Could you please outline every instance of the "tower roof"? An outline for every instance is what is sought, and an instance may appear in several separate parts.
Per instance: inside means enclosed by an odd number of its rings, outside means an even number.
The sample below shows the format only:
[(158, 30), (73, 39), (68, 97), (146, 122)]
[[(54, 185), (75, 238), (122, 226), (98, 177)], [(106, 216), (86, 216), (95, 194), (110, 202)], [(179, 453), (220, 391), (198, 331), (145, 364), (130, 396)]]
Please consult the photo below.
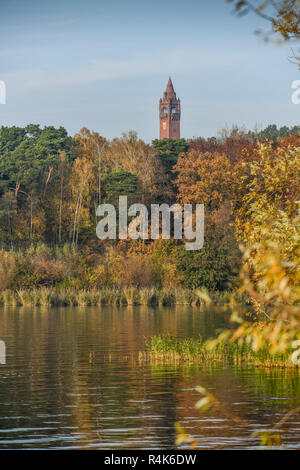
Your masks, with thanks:
[(174, 92), (174, 89), (171, 78), (169, 75), (169, 79), (168, 81), (166, 90), (173, 90)]
[(176, 96), (173, 85), (171, 78), (170, 76), (166, 87), (166, 89), (165, 94), (169, 97), (176, 97)]

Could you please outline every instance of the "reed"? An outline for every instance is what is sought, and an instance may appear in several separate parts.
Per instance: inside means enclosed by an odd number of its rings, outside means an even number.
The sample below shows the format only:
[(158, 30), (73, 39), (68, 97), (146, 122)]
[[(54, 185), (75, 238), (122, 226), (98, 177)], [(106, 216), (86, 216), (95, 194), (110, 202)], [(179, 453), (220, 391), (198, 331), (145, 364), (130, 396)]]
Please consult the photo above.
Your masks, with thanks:
[(179, 305), (199, 305), (200, 303), (199, 296), (196, 295), (195, 291), (181, 288), (176, 288), (174, 292), (175, 298), (175, 303)]
[(123, 290), (124, 297), (126, 300), (126, 304), (129, 305), (139, 305), (140, 302), (138, 289), (134, 287), (125, 287)]
[(1, 292), (1, 297), (0, 299), (1, 305), (8, 305), (17, 306), (18, 304), (18, 297), (16, 293), (16, 292), (9, 290), (5, 290)]
[(140, 353), (140, 357), (150, 361), (166, 363), (188, 362), (199, 363), (227, 362), (237, 364), (244, 364), (269, 368), (273, 367), (284, 368), (296, 368), (300, 369), (298, 365), (294, 364), (291, 360), (292, 350), (283, 355), (276, 354), (272, 355), (266, 350), (253, 351), (247, 344), (239, 345), (236, 343), (226, 343), (218, 344), (212, 351), (207, 349), (205, 341), (201, 338), (191, 338), (180, 340), (168, 335), (166, 336), (154, 336), (146, 340), (146, 353)]
[[(74, 306), (131, 305), (166, 306), (183, 305), (200, 306), (201, 302), (197, 291), (181, 288), (165, 288), (159, 289), (155, 287), (143, 288), (131, 287), (126, 286), (122, 288), (118, 287), (105, 287), (98, 289), (94, 288), (90, 289), (79, 289), (52, 287), (42, 287), (30, 289), (8, 290), (10, 289), (0, 290), (0, 305), (23, 306)], [(229, 294), (219, 293), (211, 293), (218, 299), (218, 303), (226, 303)]]

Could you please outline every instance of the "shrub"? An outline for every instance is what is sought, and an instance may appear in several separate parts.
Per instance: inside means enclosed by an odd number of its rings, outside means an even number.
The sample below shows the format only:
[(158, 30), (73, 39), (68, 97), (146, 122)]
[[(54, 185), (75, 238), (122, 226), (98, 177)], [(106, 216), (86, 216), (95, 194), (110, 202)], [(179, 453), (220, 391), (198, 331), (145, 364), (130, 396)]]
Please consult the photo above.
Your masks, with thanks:
[(129, 286), (140, 287), (148, 287), (154, 285), (156, 282), (156, 275), (150, 260), (137, 256), (132, 256), (125, 259), (123, 263), (124, 268), (123, 281), (123, 285)]

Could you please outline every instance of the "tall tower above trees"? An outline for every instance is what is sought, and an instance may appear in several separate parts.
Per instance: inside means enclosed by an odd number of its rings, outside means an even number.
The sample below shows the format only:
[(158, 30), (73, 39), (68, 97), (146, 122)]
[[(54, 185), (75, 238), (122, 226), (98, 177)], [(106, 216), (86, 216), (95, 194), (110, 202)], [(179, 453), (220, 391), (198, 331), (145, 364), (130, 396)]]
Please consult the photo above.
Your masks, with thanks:
[(170, 76), (162, 99), (160, 99), (159, 106), (160, 128), (160, 139), (170, 138), (173, 139), (180, 139), (180, 124), (181, 108), (180, 99), (176, 97), (172, 81)]

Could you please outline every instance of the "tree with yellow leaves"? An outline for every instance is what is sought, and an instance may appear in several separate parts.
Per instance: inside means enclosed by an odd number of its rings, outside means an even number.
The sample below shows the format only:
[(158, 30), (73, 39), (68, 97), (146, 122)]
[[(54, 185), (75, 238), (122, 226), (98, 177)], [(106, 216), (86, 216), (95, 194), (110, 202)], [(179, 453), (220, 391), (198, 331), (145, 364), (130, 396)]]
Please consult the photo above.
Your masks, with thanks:
[(299, 210), (300, 198), (300, 147), (278, 148), (274, 150), (269, 143), (259, 145), (258, 153), (261, 159), (250, 163), (250, 179), (237, 216), (236, 223), (237, 236), (244, 247), (243, 267), (241, 273), (241, 291), (249, 296), (258, 315), (258, 322), (248, 322), (239, 316), (237, 306), (232, 299), (233, 312), (231, 320), (238, 323), (237, 329), (223, 332), (219, 338), (211, 343), (212, 347), (219, 342), (227, 340), (250, 344), (255, 351), (263, 348), (274, 354), (290, 351), (294, 340), (300, 339), (300, 214)]

